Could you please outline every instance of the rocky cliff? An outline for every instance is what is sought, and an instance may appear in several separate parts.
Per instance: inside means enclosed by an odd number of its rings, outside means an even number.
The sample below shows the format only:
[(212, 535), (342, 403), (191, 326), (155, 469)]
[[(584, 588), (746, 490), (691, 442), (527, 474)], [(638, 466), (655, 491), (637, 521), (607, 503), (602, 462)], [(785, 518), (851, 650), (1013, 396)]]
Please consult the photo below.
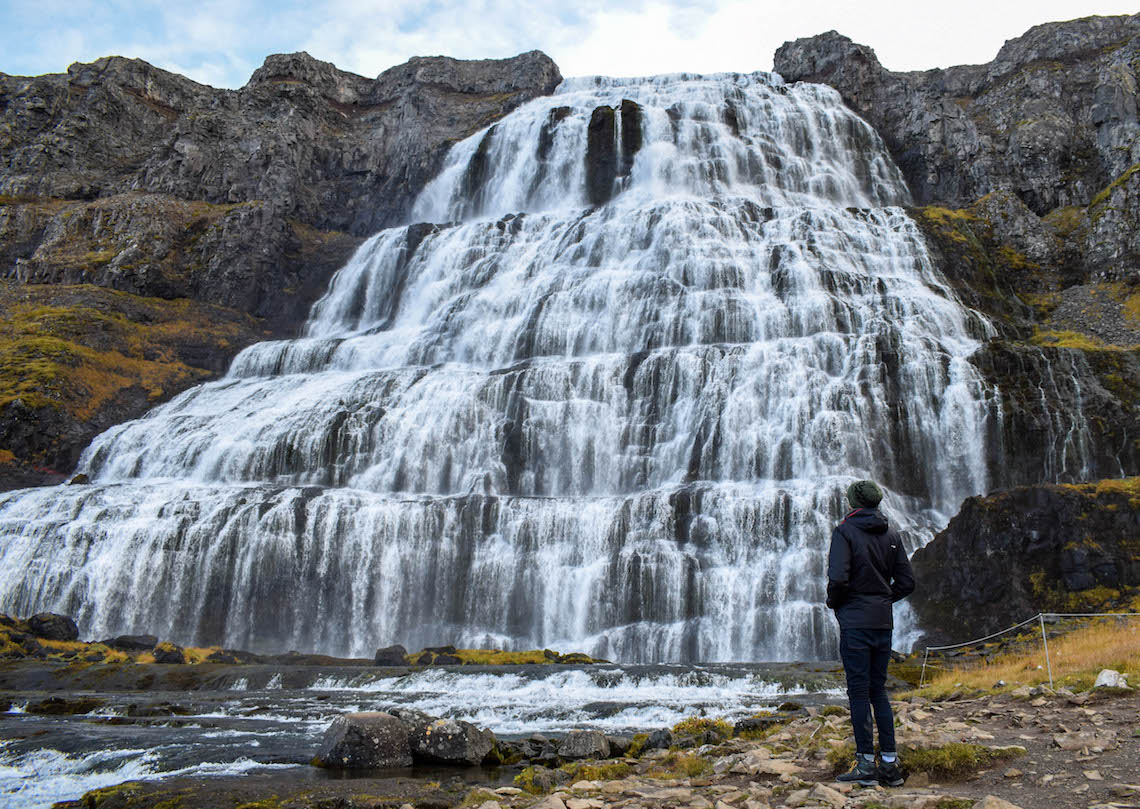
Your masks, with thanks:
[(71, 66), (66, 74), (32, 77), (0, 76), (0, 295), (6, 304), (0, 312), (0, 489), (59, 480), (92, 436), (114, 423), (139, 416), (153, 404), (224, 370), (231, 356), (254, 340), (293, 334), (312, 303), (364, 236), (402, 219), (418, 191), (435, 174), (449, 146), (538, 95), (550, 93), (561, 79), (557, 66), (539, 51), (504, 60), (462, 61), (440, 57), (413, 59), (372, 79), (341, 71), (304, 53), (270, 56), (240, 91), (213, 89), (137, 60), (111, 57)]
[(1006, 44), (990, 64), (904, 73), (885, 70), (871, 49), (834, 32), (784, 44), (776, 54), (775, 67), (788, 81), (827, 82), (881, 133), (921, 207), (912, 211), (961, 297), (990, 318), (997, 330), (974, 360), (1001, 396), (1004, 438), (989, 449), (995, 487), (1048, 479), (1080, 480), (1140, 471), (1140, 405), (1136, 393), (1140, 370), (1140, 271), (1140, 172), (1137, 67), (1140, 63), (1140, 15), (1090, 18), (1038, 26)]
[(931, 642), (958, 642), (1004, 628), (1041, 612), (1064, 613), (1140, 609), (1140, 477), (1092, 484), (1030, 486), (968, 499), (959, 513), (933, 542), (916, 552), (912, 560), (920, 586), (911, 599)]

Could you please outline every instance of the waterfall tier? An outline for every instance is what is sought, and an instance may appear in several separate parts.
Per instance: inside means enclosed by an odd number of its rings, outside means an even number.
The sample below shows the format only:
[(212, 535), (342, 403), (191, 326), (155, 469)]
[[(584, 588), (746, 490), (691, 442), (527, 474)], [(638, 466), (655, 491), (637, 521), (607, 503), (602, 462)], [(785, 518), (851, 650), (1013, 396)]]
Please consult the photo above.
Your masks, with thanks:
[(256, 345), (239, 355), (229, 373), (95, 439), (80, 465), (94, 485), (0, 495), (0, 608), (22, 614), (49, 608), (74, 614), (88, 635), (148, 630), (179, 641), (264, 649), (303, 648), (363, 656), (388, 643), (574, 648), (625, 661), (756, 660), (818, 657), (834, 651), (835, 625), (822, 603), (826, 545), (849, 481), (873, 476), (889, 488), (891, 513), (913, 547), (929, 539), (966, 496), (986, 489), (985, 439), (995, 417), (985, 385), (968, 360), (989, 324), (960, 305), (936, 271), (916, 226), (905, 214), (906, 188), (878, 136), (825, 86), (784, 84), (777, 75), (734, 75), (572, 80), (454, 147), (443, 170), (416, 202), (417, 224), (383, 231), (364, 244), (316, 304), (301, 339)]

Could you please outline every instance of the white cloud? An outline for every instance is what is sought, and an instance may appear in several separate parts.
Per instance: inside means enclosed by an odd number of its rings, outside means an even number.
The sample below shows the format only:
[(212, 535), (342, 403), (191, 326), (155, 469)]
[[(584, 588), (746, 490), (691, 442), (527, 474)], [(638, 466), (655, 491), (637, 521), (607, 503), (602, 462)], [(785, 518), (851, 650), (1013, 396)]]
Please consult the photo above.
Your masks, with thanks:
[(683, 71), (698, 72), (770, 69), (774, 50), (785, 41), (834, 29), (874, 48), (888, 69), (904, 70), (989, 61), (1007, 38), (1018, 36), (1034, 24), (1085, 15), (1131, 13), (1128, 3), (1120, 0), (1045, 0), (996, 3), (991, 0), (962, 0), (955, 4), (902, 3), (885, 0), (803, 0), (799, 3), (771, 0), (589, 0), (561, 5), (542, 0), (376, 0), (205, 0), (191, 4), (157, 0), (9, 0), (0, 7), (0, 70), (19, 73), (58, 71), (77, 59), (86, 61), (112, 53), (135, 56), (209, 84), (240, 87), (267, 54), (303, 50), (348, 70), (372, 76), (415, 55), (448, 55), (460, 58), (500, 58), (536, 48), (551, 54), (565, 75), (599, 74), (630, 75)]

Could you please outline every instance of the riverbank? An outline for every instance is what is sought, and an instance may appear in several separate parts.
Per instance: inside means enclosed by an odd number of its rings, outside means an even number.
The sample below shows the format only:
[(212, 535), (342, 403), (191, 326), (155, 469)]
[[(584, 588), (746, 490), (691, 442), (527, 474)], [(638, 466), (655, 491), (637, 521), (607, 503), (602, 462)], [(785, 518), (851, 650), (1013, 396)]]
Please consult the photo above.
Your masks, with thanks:
[[(0, 796), (20, 796), (22, 807), (42, 807), (129, 780), (213, 779), (271, 774), (287, 783), (329, 779), (310, 765), (332, 720), (343, 713), (411, 708), (433, 715), (464, 720), (491, 731), (504, 742), (538, 733), (555, 738), (577, 728), (627, 735), (672, 726), (696, 712), (736, 720), (774, 709), (789, 699), (813, 706), (842, 699), (842, 675), (838, 665), (821, 663), (605, 666), (599, 665), (455, 666), (414, 668), (269, 664), (70, 664), (58, 661), (23, 660), (0, 664), (0, 699), (9, 710), (0, 714)], [(440, 783), (456, 775), (484, 782), (502, 777), (509, 783), (514, 773), (494, 774), (484, 770), (417, 771), (397, 774)]]
[(896, 789), (850, 787), (835, 782), (834, 777), (848, 762), (850, 723), (843, 709), (810, 709), (794, 719), (696, 748), (652, 751), (607, 762), (578, 762), (555, 769), (523, 771), (512, 783), (469, 784), (459, 775), (438, 779), (368, 776), (326, 781), (312, 773), (277, 773), (238, 777), (174, 779), (149, 783), (131, 783), (87, 794), (82, 800), (62, 803), (60, 808), (143, 809), (194, 807), (198, 809), (311, 809), (333, 806), (343, 809), (479, 807), (483, 809), (755, 809), (786, 807), (965, 809), (1006, 809), (1010, 807), (1064, 809), (1133, 805), (1140, 797), (1134, 774), (1140, 770), (1140, 740), (1136, 736), (1140, 702), (1135, 694), (1099, 690), (1083, 694), (1041, 691), (1023, 698), (1009, 694), (932, 702), (918, 696), (896, 703), (900, 748), (909, 772), (908, 784)]

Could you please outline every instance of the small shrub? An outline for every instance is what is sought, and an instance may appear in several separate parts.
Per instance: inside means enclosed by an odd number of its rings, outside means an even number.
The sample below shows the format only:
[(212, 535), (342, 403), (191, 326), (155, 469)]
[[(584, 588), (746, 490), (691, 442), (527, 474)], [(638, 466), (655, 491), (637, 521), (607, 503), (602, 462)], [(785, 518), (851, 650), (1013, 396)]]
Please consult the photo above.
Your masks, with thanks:
[(677, 752), (670, 752), (661, 762), (658, 766), (653, 768), (649, 774), (654, 777), (663, 778), (690, 778), (699, 776), (708, 772), (713, 768), (711, 762), (704, 758), (693, 754), (685, 754)]

